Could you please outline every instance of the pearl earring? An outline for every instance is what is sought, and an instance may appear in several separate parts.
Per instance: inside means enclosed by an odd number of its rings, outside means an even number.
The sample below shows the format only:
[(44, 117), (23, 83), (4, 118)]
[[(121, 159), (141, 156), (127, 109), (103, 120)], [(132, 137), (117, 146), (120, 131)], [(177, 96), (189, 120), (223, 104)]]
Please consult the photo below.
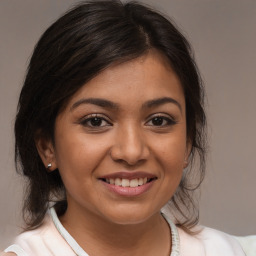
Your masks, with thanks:
[(52, 167), (52, 164), (50, 162), (47, 166), (47, 170), (48, 169)]

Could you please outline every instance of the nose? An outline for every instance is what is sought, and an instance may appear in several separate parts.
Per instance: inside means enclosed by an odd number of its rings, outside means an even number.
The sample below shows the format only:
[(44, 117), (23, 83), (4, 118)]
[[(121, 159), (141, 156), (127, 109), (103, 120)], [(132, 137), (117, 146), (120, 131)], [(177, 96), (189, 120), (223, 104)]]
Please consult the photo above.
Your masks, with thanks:
[(123, 162), (130, 166), (133, 166), (138, 164), (147, 160), (150, 154), (150, 152), (149, 148), (147, 144), (147, 141), (140, 128), (135, 126), (136, 125), (131, 125), (128, 127), (126, 127), (122, 129), (118, 129), (118, 130), (115, 137), (114, 143), (111, 149), (110, 154), (112, 158), (114, 161)]

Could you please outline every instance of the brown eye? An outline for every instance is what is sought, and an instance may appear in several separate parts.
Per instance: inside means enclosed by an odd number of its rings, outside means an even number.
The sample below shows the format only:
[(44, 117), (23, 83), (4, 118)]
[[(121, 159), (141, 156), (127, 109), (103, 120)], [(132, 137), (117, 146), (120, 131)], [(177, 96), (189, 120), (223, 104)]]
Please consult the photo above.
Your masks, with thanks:
[(176, 124), (176, 123), (171, 117), (161, 116), (156, 116), (152, 118), (147, 122), (148, 127), (149, 126), (153, 126), (160, 127), (170, 126)]
[(89, 120), (91, 126), (101, 126), (103, 122), (104, 121), (100, 118), (96, 117), (92, 118)]
[(152, 119), (152, 124), (155, 126), (159, 126), (163, 125), (164, 121), (165, 120), (161, 117), (156, 117)]
[(102, 117), (96, 116), (91, 116), (89, 117), (88, 117), (82, 120), (81, 123), (83, 126), (90, 127), (96, 127), (94, 128), (101, 127), (110, 126), (111, 124)]

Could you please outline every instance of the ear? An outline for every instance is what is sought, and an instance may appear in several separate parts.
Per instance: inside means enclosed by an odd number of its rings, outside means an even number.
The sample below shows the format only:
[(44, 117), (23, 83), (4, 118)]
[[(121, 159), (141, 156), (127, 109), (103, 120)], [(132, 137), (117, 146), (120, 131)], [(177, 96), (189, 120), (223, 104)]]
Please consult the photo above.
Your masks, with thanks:
[(185, 169), (189, 164), (189, 159), (192, 148), (192, 145), (191, 140), (188, 140), (186, 145), (186, 149), (185, 153), (184, 160), (183, 168)]
[(57, 170), (57, 165), (56, 160), (54, 147), (52, 142), (50, 139), (46, 139), (40, 136), (38, 136), (35, 140), (36, 147), (39, 154), (43, 163), (44, 163), (45, 167), (48, 171), (54, 171), (56, 168)]

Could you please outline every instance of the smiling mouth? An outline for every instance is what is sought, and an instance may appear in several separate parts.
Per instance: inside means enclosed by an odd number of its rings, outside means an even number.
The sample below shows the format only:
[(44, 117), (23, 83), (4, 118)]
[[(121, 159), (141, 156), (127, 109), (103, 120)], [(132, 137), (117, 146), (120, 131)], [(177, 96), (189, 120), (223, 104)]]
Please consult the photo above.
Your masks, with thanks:
[(146, 177), (142, 178), (129, 179), (123, 178), (103, 178), (99, 180), (103, 180), (102, 181), (109, 184), (112, 185), (123, 187), (130, 187), (132, 188), (142, 186), (153, 181), (154, 180), (156, 180), (156, 178), (149, 178)]

